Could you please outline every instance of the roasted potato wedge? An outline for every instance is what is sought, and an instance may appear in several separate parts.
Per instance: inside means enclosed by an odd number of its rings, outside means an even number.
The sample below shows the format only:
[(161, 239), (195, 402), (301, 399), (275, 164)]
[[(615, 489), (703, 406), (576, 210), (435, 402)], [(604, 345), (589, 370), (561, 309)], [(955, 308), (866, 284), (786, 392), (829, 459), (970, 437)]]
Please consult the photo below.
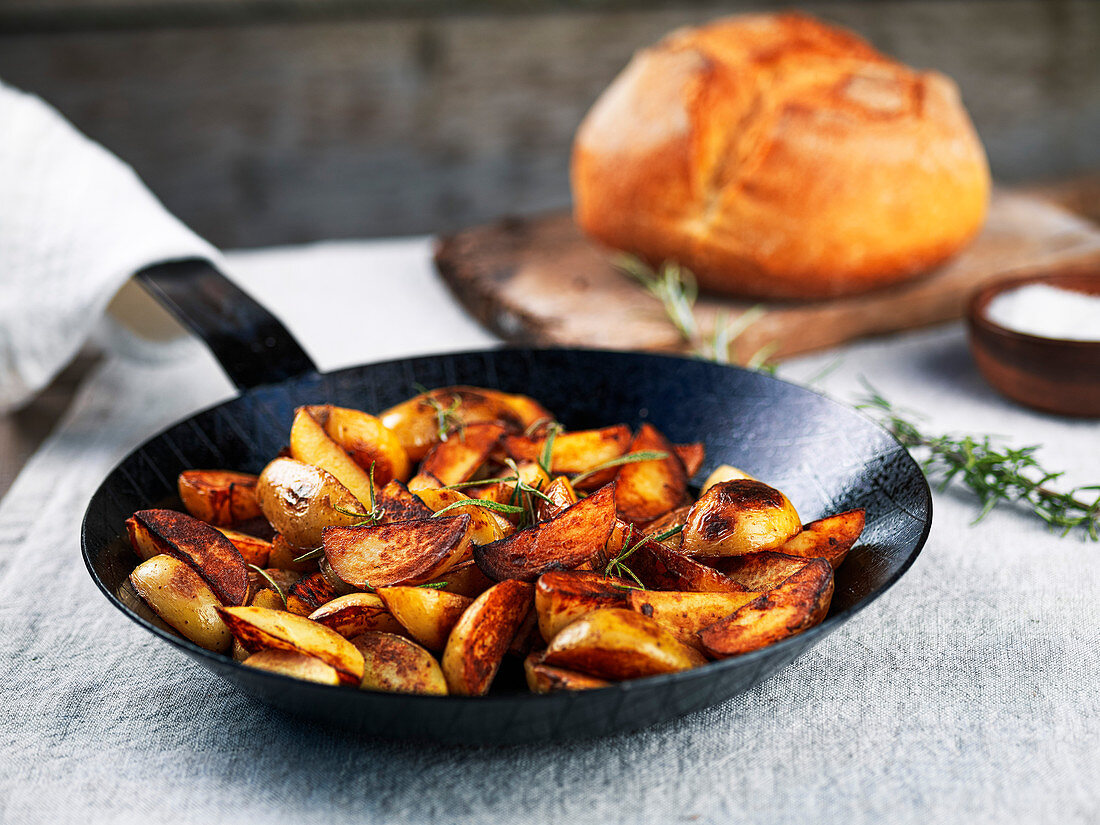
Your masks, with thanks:
[(272, 589), (266, 588), (258, 591), (253, 595), (249, 603), (252, 606), (261, 607), (276, 610), (287, 610), (287, 605), (282, 596)]
[(539, 631), (545, 641), (550, 642), (561, 629), (582, 616), (594, 610), (610, 607), (627, 607), (629, 588), (623, 580), (585, 571), (551, 571), (540, 576), (535, 585), (535, 606), (537, 613)]
[(364, 673), (360, 685), (361, 689), (382, 692), (433, 695), (447, 695), (447, 684), (440, 666), (428, 651), (406, 638), (391, 633), (371, 631), (355, 637), (352, 642), (364, 657)]
[[(650, 536), (659, 536), (674, 528), (682, 528), (690, 511), (690, 505), (679, 507), (667, 513), (663, 516), (645, 525), (642, 529), (643, 533)], [(678, 533), (667, 538), (662, 542), (673, 549), (678, 549), (681, 541), (680, 534)]]
[(382, 510), (383, 515), (379, 523), (388, 523), (418, 519), (430, 518), (434, 512), (432, 508), (428, 507), (420, 497), (409, 490), (406, 485), (399, 481), (394, 480), (376, 492), (375, 506)]
[(689, 669), (703, 664), (707, 661), (696, 649), (682, 643), (651, 618), (628, 609), (608, 608), (589, 613), (574, 621), (555, 635), (544, 655), (545, 664), (585, 673), (605, 679), (618, 680), (637, 678)]
[(499, 583), (483, 593), (466, 609), (450, 634), (442, 658), (442, 667), (450, 693), (460, 695), (484, 695), (489, 689), (506, 651), (531, 609), (533, 589), (530, 584), (515, 580), (508, 580)]
[(705, 651), (712, 656), (725, 657), (743, 654), (800, 633), (822, 621), (827, 614), (834, 588), (833, 570), (825, 559), (813, 559), (777, 587), (742, 607), (730, 616), (700, 631), (699, 637)]
[(824, 558), (829, 561), (834, 570), (838, 568), (863, 531), (865, 524), (865, 510), (856, 509), (825, 518), (803, 525), (802, 531), (777, 548), (777, 552), (807, 558)]
[(316, 557), (301, 558), (311, 552), (311, 550), (292, 546), (281, 534), (276, 534), (272, 541), (272, 545), (267, 566), (296, 573), (300, 575), (316, 572), (318, 568)]
[(279, 588), (284, 595), (288, 592), (291, 586), (301, 578), (301, 574), (291, 570), (270, 567), (263, 570), (263, 575), (254, 570), (249, 570), (249, 577), (251, 592), (255, 594), (265, 589), (269, 589), (275, 593), (272, 582)]
[(177, 486), (180, 498), (189, 514), (200, 520), (219, 527), (230, 527), (260, 516), (261, 513), (256, 496), (257, 477), (253, 475), (222, 470), (187, 470), (179, 474)]
[(271, 542), (242, 532), (218, 526), (218, 531), (231, 541), (241, 555), (246, 564), (258, 567), (266, 567), (269, 563), (272, 546)]
[(402, 627), (378, 595), (367, 593), (353, 593), (337, 597), (319, 607), (309, 615), (309, 619), (330, 628), (346, 638), (353, 638), (369, 631), (378, 631), (390, 633), (402, 633)]
[(554, 569), (570, 569), (602, 555), (614, 522), (615, 488), (613, 484), (598, 491), (550, 520), (538, 523), (497, 542), (474, 548), (474, 557), (482, 571), (489, 577), (499, 581), (510, 579), (532, 581), (544, 572)]
[(700, 557), (731, 556), (776, 549), (801, 531), (801, 521), (794, 507), (783, 493), (759, 481), (741, 479), (716, 483), (691, 507), (682, 532), (681, 549), (687, 554)]
[(682, 462), (689, 479), (695, 476), (701, 468), (705, 460), (706, 453), (704, 444), (700, 442), (693, 442), (695, 443), (673, 445), (673, 449)]
[(524, 659), (525, 676), (529, 688), (533, 693), (543, 694), (563, 690), (577, 691), (602, 688), (611, 685), (608, 681), (581, 673), (547, 665), (542, 660), (543, 652), (533, 652)]
[(249, 593), (248, 569), (243, 558), (233, 543), (215, 528), (188, 515), (170, 510), (143, 510), (135, 513), (126, 523), (131, 543), (138, 555), (146, 559), (156, 555), (165, 554), (175, 557), (188, 564), (207, 582), (221, 603), (227, 605), (244, 605)]
[(324, 428), (312, 415), (309, 407), (301, 407), (296, 411), (290, 434), (290, 452), (293, 459), (318, 467), (327, 472), (356, 498), (365, 507), (370, 507), (372, 487), (368, 471), (359, 466), (326, 432)]
[(727, 481), (736, 480), (759, 480), (742, 470), (731, 465), (723, 464), (717, 467), (707, 478), (704, 482), (701, 489), (700, 496), (705, 495), (707, 491), (716, 484)]
[(333, 630), (309, 619), (287, 612), (249, 606), (219, 608), (219, 613), (233, 635), (251, 653), (270, 648), (294, 651), (315, 657), (335, 668), (342, 683), (358, 685), (363, 675), (363, 658), (357, 648)]
[(192, 567), (170, 555), (156, 555), (143, 562), (131, 573), (129, 579), (137, 593), (160, 618), (183, 636), (201, 647), (223, 653), (229, 649), (232, 639), (229, 629), (218, 613), (221, 604), (213, 591)]
[(406, 630), (411, 637), (426, 648), (433, 651), (443, 651), (452, 630), (466, 609), (473, 602), (472, 598), (432, 588), (398, 586), (378, 589), (378, 596), (394, 619)]
[(536, 515), (540, 521), (548, 520), (560, 514), (580, 500), (567, 476), (557, 476), (543, 491), (546, 499), (539, 499), (536, 503)]
[(673, 446), (655, 427), (647, 423), (641, 426), (627, 450), (627, 454), (652, 451), (666, 454), (666, 458), (622, 464), (616, 479), (616, 505), (619, 515), (627, 522), (641, 524), (654, 520), (680, 504), (687, 491), (687, 473)]
[[(470, 497), (475, 498), (496, 501), (502, 503), (515, 503), (515, 493), (517, 485), (515, 481), (501, 481), (494, 484), (479, 486), (469, 486), (465, 491)], [(544, 490), (549, 486), (550, 480), (544, 469), (538, 463), (529, 461), (521, 461), (516, 464), (519, 480), (523, 483), (538, 490)], [(507, 471), (507, 477), (512, 478), (510, 467)]]
[(369, 476), (372, 469), (375, 486), (382, 487), (391, 480), (407, 481), (411, 472), (411, 465), (407, 454), (397, 437), (376, 417), (358, 410), (327, 405), (307, 407), (310, 414), (324, 429), (325, 433), (359, 465)]
[(323, 542), (325, 556), (332, 569), (341, 580), (359, 589), (377, 588), (401, 584), (418, 584), (430, 581), (469, 557), (471, 542), (471, 517), (465, 514), (419, 520), (346, 528), (329, 528), (324, 531)]
[(740, 556), (708, 559), (724, 576), (748, 590), (755, 591), (769, 591), (806, 566), (809, 560), (805, 558), (772, 551), (766, 551)]
[(714, 569), (650, 539), (640, 543), (628, 560), (629, 567), (648, 589), (700, 592), (736, 592), (748, 589)]
[(427, 584), (439, 585), (440, 589), (468, 597), (472, 599), (477, 597), (495, 584), (495, 580), (489, 579), (480, 569), (472, 558), (471, 560), (457, 564)]
[(472, 542), (476, 545), (488, 544), (502, 539), (516, 531), (507, 520), (490, 510), (476, 504), (460, 505), (464, 501), (473, 501), (469, 497), (456, 490), (437, 489), (435, 490), (423, 490), (417, 495), (433, 513), (455, 505), (448, 513), (452, 515), (467, 514), (471, 520), (470, 534)]
[(420, 467), (420, 473), (428, 473), (446, 486), (454, 485), (471, 479), (484, 464), (502, 436), (508, 431), (503, 424), (486, 422), (465, 425), (458, 433), (434, 446), (425, 457)]
[(309, 616), (320, 607), (341, 595), (340, 590), (334, 586), (322, 573), (318, 572), (304, 576), (294, 583), (286, 593), (286, 608), (289, 612), (303, 616)]
[(320, 546), (323, 528), (331, 526), (348, 526), (356, 523), (366, 516), (366, 510), (358, 499), (325, 470), (304, 462), (288, 458), (276, 458), (261, 472), (257, 485), (257, 497), (264, 515), (290, 546), (307, 550)]
[(629, 608), (652, 618), (680, 641), (695, 648), (703, 649), (698, 635), (699, 631), (730, 615), (763, 594), (758, 592), (684, 592), (633, 590), (626, 595)]
[(308, 681), (337, 686), (340, 682), (339, 674), (332, 666), (315, 657), (295, 651), (276, 649), (265, 649), (247, 656), (242, 662), (247, 666)]
[[(587, 473), (598, 466), (625, 454), (632, 438), (630, 428), (624, 424), (599, 429), (557, 433), (552, 446), (550, 472), (554, 475), (573, 475)], [(538, 462), (545, 446), (546, 436), (511, 435), (504, 438), (502, 443), (509, 456), (518, 461)], [(605, 485), (615, 478), (620, 467), (616, 466), (599, 472), (573, 485), (578, 489), (595, 490)]]

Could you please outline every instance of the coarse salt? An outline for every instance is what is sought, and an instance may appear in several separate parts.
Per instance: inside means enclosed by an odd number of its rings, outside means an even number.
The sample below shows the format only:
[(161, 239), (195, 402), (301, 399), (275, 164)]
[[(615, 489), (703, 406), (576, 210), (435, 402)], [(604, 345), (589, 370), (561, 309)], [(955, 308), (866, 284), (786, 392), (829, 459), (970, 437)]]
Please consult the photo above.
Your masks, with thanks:
[(1100, 341), (1100, 296), (1039, 284), (1030, 284), (1000, 293), (990, 301), (985, 310), (986, 317), (998, 325), (1019, 333), (1053, 339), (1084, 341)]

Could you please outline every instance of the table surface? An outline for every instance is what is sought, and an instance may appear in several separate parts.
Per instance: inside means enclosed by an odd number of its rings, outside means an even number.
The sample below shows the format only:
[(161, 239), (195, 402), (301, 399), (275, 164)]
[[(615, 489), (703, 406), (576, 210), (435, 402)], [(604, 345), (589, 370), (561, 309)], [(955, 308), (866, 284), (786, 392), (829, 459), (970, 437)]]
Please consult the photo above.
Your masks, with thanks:
[[(713, 709), (635, 734), (563, 745), (459, 748), (379, 740), (300, 722), (244, 696), (130, 623), (99, 596), (80, 562), (78, 530), (85, 503), (104, 474), (136, 444), (177, 418), (231, 395), (231, 387), (197, 341), (141, 358), (110, 353), (88, 369), (71, 405), (0, 504), (0, 647), (7, 665), (0, 721), (0, 822), (234, 822), (267, 819), (331, 824), (347, 821), (426, 822), (840, 822), (1095, 822), (1100, 816), (1100, 632), (1098, 545), (1054, 535), (1017, 510), (998, 510), (974, 527), (975, 503), (965, 491), (936, 492), (933, 532), (918, 562), (890, 592), (804, 656), (750, 692)], [(494, 341), (461, 313), (431, 272), (428, 241), (420, 240), (329, 244), (231, 255), (233, 277), (279, 313), (324, 369), (409, 354), (483, 347)], [(858, 398), (866, 380), (898, 404), (924, 413), (928, 430), (999, 433), (1019, 444), (1041, 443), (1044, 463), (1067, 469), (1066, 484), (1097, 480), (1100, 426), (1023, 411), (994, 395), (975, 371), (957, 324), (930, 331), (864, 343), (783, 365), (780, 375), (802, 382), (832, 366), (814, 386), (846, 402)]]

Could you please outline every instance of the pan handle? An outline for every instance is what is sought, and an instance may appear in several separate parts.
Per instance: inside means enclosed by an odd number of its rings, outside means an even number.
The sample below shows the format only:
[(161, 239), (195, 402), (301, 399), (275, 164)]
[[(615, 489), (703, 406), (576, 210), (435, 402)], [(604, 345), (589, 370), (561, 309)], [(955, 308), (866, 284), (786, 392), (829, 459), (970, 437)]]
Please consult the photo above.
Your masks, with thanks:
[(235, 386), (240, 390), (317, 372), (316, 365), (282, 323), (266, 309), (233, 283), (208, 261), (196, 258), (159, 263), (139, 271), (135, 276), (141, 285), (185, 326), (203, 340)]

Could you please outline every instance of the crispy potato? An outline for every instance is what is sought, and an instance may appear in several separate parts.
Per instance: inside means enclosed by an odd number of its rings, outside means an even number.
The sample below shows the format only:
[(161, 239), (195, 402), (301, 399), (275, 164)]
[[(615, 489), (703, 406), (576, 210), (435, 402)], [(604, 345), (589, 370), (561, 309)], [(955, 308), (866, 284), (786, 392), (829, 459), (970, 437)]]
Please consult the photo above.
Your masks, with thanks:
[(394, 480), (376, 492), (376, 506), (382, 509), (383, 513), (380, 523), (388, 523), (418, 519), (430, 518), (434, 511), (424, 503), (420, 497), (412, 492), (402, 482)]
[(552, 415), (539, 404), (526, 396), (506, 394), (495, 390), (462, 386), (455, 386), (436, 389), (403, 402), (385, 411), (379, 416), (383, 424), (396, 435), (412, 461), (420, 461), (439, 440), (441, 421), (445, 431), (459, 424), (467, 425), (480, 422), (500, 422), (517, 431), (523, 431), (541, 419), (552, 420)]
[(602, 554), (614, 523), (614, 504), (615, 488), (613, 484), (600, 490), (548, 521), (538, 523), (500, 541), (474, 548), (474, 557), (482, 571), (495, 580), (515, 579), (532, 581), (547, 570), (573, 568)]
[(666, 590), (700, 592), (736, 592), (748, 589), (711, 567), (701, 564), (679, 552), (646, 538), (630, 556), (627, 563), (630, 568), (648, 588)]
[(293, 584), (286, 593), (286, 608), (289, 612), (303, 616), (308, 616), (320, 607), (341, 595), (340, 591), (332, 585), (322, 573), (318, 572), (303, 577)]
[(728, 616), (763, 594), (759, 592), (678, 592), (631, 590), (626, 597), (630, 608), (652, 618), (684, 644), (703, 649), (697, 632)]
[(809, 560), (805, 558), (772, 551), (766, 551), (742, 556), (708, 559), (722, 574), (748, 590), (759, 591), (769, 591), (806, 566)]
[(242, 661), (247, 666), (303, 680), (332, 685), (337, 685), (341, 682), (337, 671), (328, 664), (315, 657), (295, 651), (276, 649), (266, 649), (250, 655)]
[(471, 545), (471, 517), (464, 514), (429, 519), (347, 528), (329, 528), (324, 531), (323, 544), (326, 559), (339, 578), (356, 588), (366, 589), (402, 584), (418, 584), (427, 582), (468, 558)]
[(702, 485), (700, 496), (705, 495), (707, 491), (716, 484), (727, 481), (736, 480), (759, 480), (742, 470), (731, 465), (723, 464), (717, 467), (707, 478)]
[(700, 631), (699, 636), (704, 649), (712, 656), (725, 657), (743, 654), (800, 633), (822, 621), (827, 614), (834, 588), (833, 569), (825, 559), (811, 559), (805, 567), (791, 576), (779, 586), (742, 607), (730, 616)]
[(544, 664), (578, 671), (606, 679), (617, 680), (637, 678), (689, 669), (703, 664), (707, 661), (697, 650), (680, 642), (651, 618), (628, 609), (606, 608), (589, 613), (573, 622), (556, 634), (545, 652)]
[(268, 566), (301, 574), (316, 572), (318, 568), (317, 558), (299, 558), (311, 552), (310, 550), (292, 546), (281, 534), (276, 534), (272, 541), (271, 551), (269, 555)]
[(503, 424), (485, 422), (466, 425), (457, 433), (433, 447), (425, 457), (420, 467), (420, 473), (427, 473), (439, 480), (445, 487), (469, 480), (485, 463), (507, 429)]
[(229, 649), (232, 638), (228, 628), (218, 613), (220, 602), (212, 590), (189, 565), (169, 555), (157, 555), (143, 562), (130, 575), (129, 580), (138, 594), (161, 619), (189, 640), (209, 650), (223, 652)]
[(270, 567), (263, 570), (264, 575), (252, 570), (248, 571), (251, 591), (254, 595), (265, 589), (272, 589), (272, 582), (278, 585), (284, 595), (288, 592), (291, 586), (301, 578), (301, 574), (291, 570)]
[(794, 507), (783, 493), (759, 481), (742, 479), (722, 482), (713, 486), (691, 507), (682, 532), (681, 548), (685, 553), (695, 556), (731, 556), (776, 549), (801, 530), (801, 521)]
[[(514, 532), (514, 528), (509, 522), (487, 508), (473, 504), (456, 507), (448, 512), (455, 515), (466, 514), (471, 518), (471, 541), (476, 545), (487, 544), (504, 538)], [(463, 501), (472, 501), (469, 497), (456, 490), (436, 489), (438, 490), (422, 490), (417, 495), (433, 513)]]
[(540, 634), (545, 641), (550, 642), (558, 632), (573, 621), (594, 610), (610, 607), (626, 607), (629, 589), (623, 580), (586, 571), (551, 571), (540, 576), (535, 586), (535, 604)]
[(287, 610), (287, 604), (277, 592), (270, 588), (265, 588), (256, 592), (252, 597), (249, 604), (253, 606), (279, 610)]
[(335, 598), (316, 609), (308, 618), (334, 630), (342, 636), (349, 639), (370, 631), (379, 631), (393, 633), (402, 633), (402, 627), (378, 595), (366, 593), (352, 593)]
[(382, 487), (391, 480), (407, 481), (411, 472), (411, 466), (408, 456), (397, 437), (376, 417), (358, 410), (327, 405), (307, 407), (311, 416), (320, 423), (329, 437), (350, 456), (353, 461), (369, 474), (373, 466), (373, 476), (376, 487)]
[(251, 655), (234, 637), (232, 644), (231, 651), (231, 655), (234, 661), (242, 663)]
[[(154, 555), (165, 554), (175, 557), (188, 564), (207, 582), (222, 604), (241, 605), (246, 603), (249, 592), (248, 569), (243, 558), (233, 543), (215, 528), (186, 514), (168, 510), (142, 510), (137, 512), (126, 522), (131, 544), (142, 558), (148, 558)], [(150, 549), (159, 551), (151, 554)]]
[(354, 646), (332, 629), (292, 613), (255, 607), (225, 607), (218, 611), (232, 633), (247, 651), (254, 653), (269, 648), (294, 651), (315, 657), (330, 665), (337, 671), (341, 682), (358, 685), (363, 675), (363, 656)]
[(360, 689), (382, 692), (434, 695), (447, 695), (447, 684), (440, 666), (428, 651), (406, 638), (390, 633), (371, 631), (355, 637), (352, 641), (364, 658), (364, 671)]
[(687, 444), (679, 444), (673, 445), (673, 450), (680, 459), (684, 466), (688, 478), (694, 477), (699, 471), (704, 463), (706, 454), (703, 442), (694, 442)]
[[(553, 441), (550, 472), (554, 475), (573, 475), (587, 472), (598, 466), (623, 455), (631, 441), (631, 430), (625, 424), (600, 429), (572, 432), (559, 432)], [(512, 435), (504, 438), (502, 442), (508, 455), (517, 461), (524, 460), (534, 462), (539, 461), (547, 438), (521, 435)], [(577, 489), (590, 490), (598, 489), (613, 480), (620, 468), (616, 466), (597, 473), (579, 483), (574, 483)]]
[[(656, 536), (664, 533), (673, 528), (678, 527), (682, 528), (690, 511), (690, 505), (685, 505), (670, 511), (663, 516), (645, 525), (642, 529), (643, 533), (650, 536)], [(680, 534), (677, 533), (664, 540), (664, 543), (672, 549), (679, 548), (681, 540)]]
[(362, 504), (366, 507), (370, 506), (372, 488), (368, 472), (361, 467), (327, 434), (322, 426), (310, 413), (310, 407), (297, 408), (290, 435), (290, 451), (293, 459), (315, 466), (329, 473)]
[(538, 629), (537, 614), (532, 603), (528, 608), (524, 618), (510, 642), (506, 652), (521, 659), (534, 649), (543, 647), (544, 643)]
[(803, 525), (802, 531), (777, 548), (777, 552), (809, 558), (824, 558), (829, 561), (834, 570), (842, 563), (848, 552), (862, 534), (865, 524), (865, 510), (855, 509)]
[(457, 594), (425, 587), (396, 586), (378, 589), (378, 596), (395, 620), (408, 632), (411, 637), (426, 648), (433, 651), (443, 651), (454, 626), (473, 599)]
[(687, 491), (687, 476), (683, 464), (670, 443), (655, 427), (647, 423), (640, 427), (626, 453), (653, 451), (664, 452), (667, 458), (625, 464), (620, 468), (616, 481), (616, 506), (621, 518), (632, 523), (645, 523), (657, 518), (680, 504)]
[(367, 512), (358, 499), (325, 470), (294, 459), (278, 458), (267, 465), (260, 475), (257, 486), (257, 496), (264, 515), (290, 546), (307, 550), (320, 546), (323, 528), (330, 526), (349, 526), (358, 522), (361, 514), (365, 517)]
[(543, 491), (548, 500), (540, 499), (536, 501), (536, 515), (540, 521), (548, 520), (561, 513), (578, 502), (579, 498), (567, 476), (557, 476)]
[[(473, 498), (496, 501), (500, 503), (511, 504), (517, 503), (515, 494), (517, 483), (513, 481), (502, 481), (491, 485), (471, 486), (466, 489), (466, 494)], [(544, 469), (537, 462), (521, 461), (517, 463), (518, 477), (521, 482), (538, 490), (546, 489), (550, 485), (550, 480)], [(506, 470), (508, 479), (513, 475), (510, 470)], [(512, 520), (518, 520), (518, 516), (512, 516)], [(506, 521), (510, 517), (502, 516)]]
[(222, 470), (188, 470), (180, 473), (177, 484), (179, 495), (186, 509), (193, 517), (218, 527), (233, 526), (257, 517), (261, 515), (255, 492), (257, 477), (253, 475)]
[(525, 676), (529, 688), (533, 693), (543, 694), (563, 690), (575, 691), (601, 688), (611, 685), (608, 681), (581, 673), (547, 665), (542, 660), (543, 652), (535, 652), (527, 656), (524, 661)]
[(425, 490), (440, 489), (444, 486), (442, 482), (429, 473), (421, 472), (414, 476), (408, 483), (408, 488), (412, 493), (417, 494)]
[(483, 695), (487, 693), (508, 647), (530, 611), (533, 592), (531, 584), (514, 580), (508, 580), (499, 583), (480, 595), (464, 612), (449, 636), (442, 659), (443, 670), (450, 693), (460, 695)]
[(426, 584), (438, 584), (445, 591), (465, 596), (473, 599), (497, 583), (486, 576), (472, 559), (456, 565)]
[(231, 541), (240, 553), (246, 565), (253, 565), (259, 567), (266, 567), (269, 563), (272, 546), (271, 542), (229, 528), (217, 527), (218, 531)]

